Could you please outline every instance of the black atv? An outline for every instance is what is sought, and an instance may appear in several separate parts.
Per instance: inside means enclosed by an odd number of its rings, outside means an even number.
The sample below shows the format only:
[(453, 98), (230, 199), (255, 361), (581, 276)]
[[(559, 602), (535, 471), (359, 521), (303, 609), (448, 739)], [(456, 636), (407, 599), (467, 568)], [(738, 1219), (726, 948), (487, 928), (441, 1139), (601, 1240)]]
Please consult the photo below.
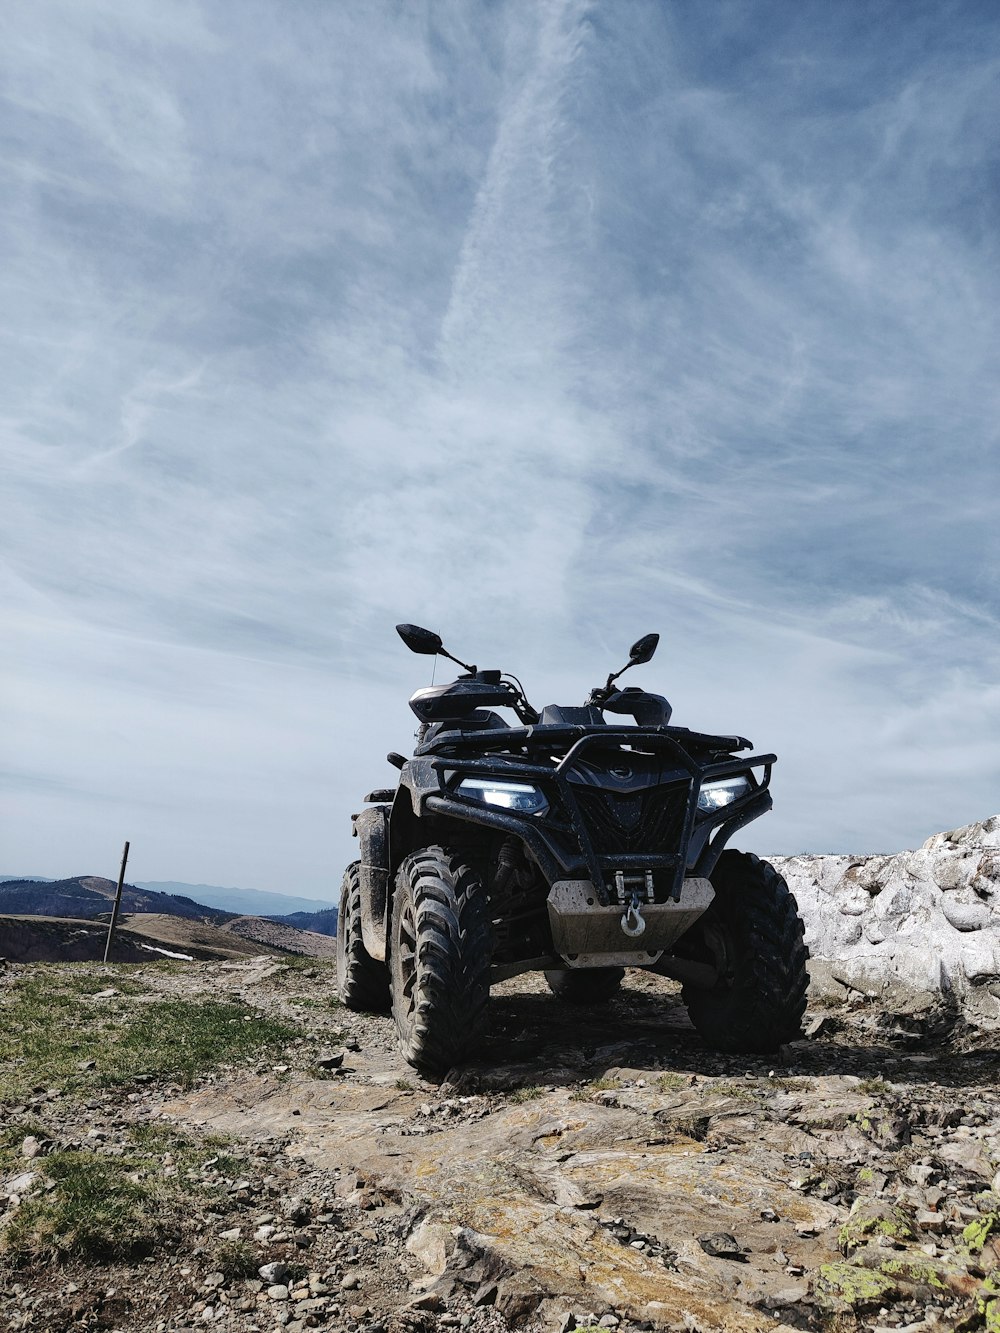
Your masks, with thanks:
[[(421, 724), (413, 757), (387, 756), (401, 772), (397, 788), (369, 792), (366, 809), (352, 818), (362, 857), (347, 868), (341, 892), (337, 933), (339, 995), (351, 1009), (393, 1012), (404, 1056), (419, 1069), (443, 1072), (470, 1055), (485, 1036), (490, 984), (530, 970), (542, 970), (554, 995), (576, 1004), (607, 1000), (616, 993), (627, 967), (641, 967), (678, 980), (692, 1023), (710, 1047), (731, 1052), (769, 1052), (798, 1035), (807, 997), (806, 948), (796, 902), (778, 872), (754, 855), (723, 849), (734, 832), (772, 807), (769, 783), (774, 754), (736, 757), (752, 745), (742, 737), (705, 734), (670, 725), (671, 707), (664, 697), (614, 684), (624, 669), (650, 661), (659, 639), (654, 633), (633, 644), (628, 665), (593, 691), (584, 706), (532, 709), (517, 678), (462, 663), (445, 650), (437, 633), (403, 624), (396, 629), (412, 652), (448, 657), (466, 672), (453, 682), (419, 689), (409, 701)], [(511, 708), (521, 725), (510, 725), (494, 709)]]

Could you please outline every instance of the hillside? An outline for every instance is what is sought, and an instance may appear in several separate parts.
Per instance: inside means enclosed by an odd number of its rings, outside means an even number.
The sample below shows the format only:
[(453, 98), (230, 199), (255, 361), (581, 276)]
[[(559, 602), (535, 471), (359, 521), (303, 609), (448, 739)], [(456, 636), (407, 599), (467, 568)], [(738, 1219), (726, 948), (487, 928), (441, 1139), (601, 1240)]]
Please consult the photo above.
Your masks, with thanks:
[(301, 930), (306, 930), (332, 937), (336, 936), (337, 919), (338, 913), (337, 908), (331, 908), (312, 912), (299, 911), (280, 916), (269, 916), (270, 920), (283, 923)]
[(221, 925), (193, 921), (166, 914), (135, 914), (122, 919), (129, 929), (172, 948), (199, 955), (198, 950), (212, 950), (215, 956), (258, 954), (263, 951), (318, 957), (333, 957), (336, 951), (336, 943), (322, 934), (298, 930), (260, 917), (242, 916), (231, 917)]
[[(249, 890), (223, 889), (208, 885), (188, 885), (176, 882), (123, 885), (122, 910), (126, 912), (153, 913), (222, 924), (237, 917), (255, 921), (266, 919), (291, 928), (332, 937), (336, 935), (337, 909), (317, 901)], [(70, 917), (82, 919), (99, 917), (111, 911), (117, 882), (95, 876), (78, 876), (61, 880), (29, 879), (0, 881), (0, 913)], [(284, 903), (301, 906), (302, 910), (275, 912)], [(211, 902), (193, 894), (204, 890)]]
[[(102, 877), (85, 875), (54, 881), (17, 880), (0, 883), (0, 913), (29, 915), (71, 917), (83, 919), (98, 917), (112, 910), (117, 886), (116, 882)], [(132, 884), (124, 884), (122, 898), (122, 911), (133, 913), (162, 913), (194, 920), (209, 921), (221, 924), (236, 914), (204, 906), (184, 896), (170, 895), (144, 889)]]
[[(180, 960), (217, 960), (255, 956), (262, 953), (295, 954), (311, 957), (333, 957), (337, 944), (325, 935), (299, 930), (258, 917), (231, 917), (220, 923), (162, 913), (122, 913), (113, 943), (112, 962), (133, 963), (168, 957)], [(19, 914), (0, 915), (0, 959), (15, 963), (38, 962), (85, 962), (103, 959), (108, 924), (87, 919)]]
[[(235, 937), (216, 926), (175, 917), (140, 915), (122, 917), (113, 942), (112, 959), (114, 963), (142, 963), (170, 958), (182, 960), (220, 960), (253, 956), (272, 951), (261, 942)], [(93, 962), (102, 960), (107, 936), (107, 923), (51, 916), (0, 916), (0, 947), (4, 961), (12, 963), (72, 963)]]
[(274, 949), (307, 954), (311, 956), (333, 958), (336, 954), (336, 940), (330, 934), (289, 925), (285, 919), (240, 916), (228, 922), (224, 928), (227, 933), (263, 943)]

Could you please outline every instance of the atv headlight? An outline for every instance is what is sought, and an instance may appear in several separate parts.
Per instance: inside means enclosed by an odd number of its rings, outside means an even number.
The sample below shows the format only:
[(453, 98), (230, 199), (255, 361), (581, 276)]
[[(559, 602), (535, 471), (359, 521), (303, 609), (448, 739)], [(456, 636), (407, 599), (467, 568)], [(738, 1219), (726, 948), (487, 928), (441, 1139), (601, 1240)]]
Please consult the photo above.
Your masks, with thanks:
[(705, 783), (700, 790), (698, 798), (698, 810), (704, 813), (713, 812), (733, 803), (747, 794), (751, 789), (751, 785), (747, 777), (739, 776)]
[(475, 800), (523, 814), (541, 814), (547, 811), (548, 803), (543, 793), (534, 785), (490, 778), (470, 777), (462, 778), (456, 790), (461, 794)]

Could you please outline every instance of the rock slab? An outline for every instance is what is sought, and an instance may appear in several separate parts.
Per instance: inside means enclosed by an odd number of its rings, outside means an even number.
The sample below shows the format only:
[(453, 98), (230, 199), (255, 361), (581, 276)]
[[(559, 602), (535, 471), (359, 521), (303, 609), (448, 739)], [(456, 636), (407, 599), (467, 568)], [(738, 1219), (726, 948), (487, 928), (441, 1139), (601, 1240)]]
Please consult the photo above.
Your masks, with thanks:
[(979, 1028), (1000, 1029), (1000, 816), (930, 837), (919, 849), (890, 855), (770, 857), (792, 889), (806, 924), (814, 991), (841, 999), (850, 990), (880, 1001), (888, 1008), (901, 1013), (943, 1004)]

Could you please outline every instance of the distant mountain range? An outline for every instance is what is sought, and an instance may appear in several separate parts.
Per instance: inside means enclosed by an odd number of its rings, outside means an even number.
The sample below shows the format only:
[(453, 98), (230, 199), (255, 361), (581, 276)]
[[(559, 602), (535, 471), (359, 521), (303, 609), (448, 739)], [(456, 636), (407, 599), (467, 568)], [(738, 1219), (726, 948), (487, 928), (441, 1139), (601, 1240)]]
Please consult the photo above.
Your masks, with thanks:
[(162, 893), (187, 897), (215, 908), (239, 913), (282, 918), (292, 913), (316, 913), (336, 909), (331, 900), (324, 901), (273, 892), (212, 885), (167, 881), (137, 881), (137, 887)]
[(296, 928), (300, 930), (309, 931), (329, 936), (336, 936), (336, 931), (338, 908), (328, 908), (313, 912), (298, 911), (282, 916), (269, 916), (267, 919)]
[[(167, 881), (123, 885), (122, 906), (123, 913), (153, 913), (221, 925), (241, 916), (260, 917), (301, 930), (335, 936), (337, 909), (317, 901), (257, 891)], [(61, 880), (41, 878), (0, 878), (0, 914), (52, 916), (93, 919), (111, 912), (117, 882), (95, 876), (79, 876)], [(274, 906), (302, 908), (288, 912), (274, 912)]]

